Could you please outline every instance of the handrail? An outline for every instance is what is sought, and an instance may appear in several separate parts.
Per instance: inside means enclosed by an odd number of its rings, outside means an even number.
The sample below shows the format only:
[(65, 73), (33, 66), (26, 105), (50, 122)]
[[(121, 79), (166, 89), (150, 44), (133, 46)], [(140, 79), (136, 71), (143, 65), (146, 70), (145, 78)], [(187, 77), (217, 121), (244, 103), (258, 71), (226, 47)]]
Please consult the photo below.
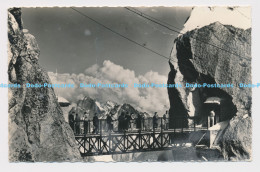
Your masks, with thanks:
[[(72, 123), (70, 123), (70, 125), (74, 131), (75, 135), (84, 135), (92, 133), (93, 134), (102, 134), (102, 132), (109, 132), (140, 131), (159, 131), (168, 130), (170, 126), (169, 125), (172, 120), (174, 121), (173, 124), (174, 127), (171, 129), (180, 129), (183, 131), (184, 128), (190, 129), (194, 129), (195, 132), (196, 130), (196, 119), (198, 119), (198, 117), (185, 117), (175, 116), (177, 117), (167, 118), (159, 117), (154, 120), (153, 117), (143, 118), (138, 120), (136, 117), (136, 119), (117, 121), (119, 120), (114, 120), (113, 119), (111, 123), (108, 123), (106, 119), (100, 119), (99, 118), (98, 123), (94, 124), (92, 120), (76, 120)], [(185, 124), (185, 120), (189, 120), (193, 120), (192, 126), (190, 125), (186, 126)]]

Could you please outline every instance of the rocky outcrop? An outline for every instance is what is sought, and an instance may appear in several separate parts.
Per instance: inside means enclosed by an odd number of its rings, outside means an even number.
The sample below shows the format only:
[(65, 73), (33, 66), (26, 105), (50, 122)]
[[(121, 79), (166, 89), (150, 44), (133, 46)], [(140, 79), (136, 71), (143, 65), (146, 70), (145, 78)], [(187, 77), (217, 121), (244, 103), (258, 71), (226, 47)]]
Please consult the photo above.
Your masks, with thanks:
[[(238, 135), (248, 135), (247, 142), (251, 141), (251, 109), (252, 99), (251, 88), (241, 88), (237, 85), (240, 83), (251, 84), (251, 29), (244, 30), (227, 25), (222, 25), (219, 21), (206, 26), (190, 31), (180, 36), (175, 40), (174, 49), (170, 63), (171, 70), (169, 74), (168, 84), (182, 84), (182, 87), (174, 88), (168, 88), (170, 104), (170, 120), (174, 121), (175, 116), (191, 117), (196, 116), (196, 125), (207, 125), (206, 119), (209, 114), (210, 107), (204, 103), (208, 98), (217, 97), (221, 101), (216, 113), (219, 115), (220, 121), (230, 120), (230, 123), (223, 133), (223, 136), (220, 144), (225, 158), (230, 158), (231, 156), (242, 157), (249, 160), (251, 153), (251, 144), (245, 149), (244, 143)], [(220, 84), (233, 85), (233, 87), (204, 87), (198, 88), (185, 87), (186, 83), (191, 84)], [(242, 117), (245, 115), (249, 116), (245, 121)], [(186, 125), (190, 125), (190, 121), (188, 121)], [(246, 123), (246, 127), (241, 124)], [(241, 129), (233, 129), (239, 127)]]
[(87, 111), (89, 115), (88, 118), (92, 120), (94, 115), (96, 112), (100, 120), (101, 119), (106, 119), (106, 118), (108, 114), (112, 114), (112, 116), (114, 119), (118, 119), (118, 117), (123, 111), (133, 115), (131, 116), (136, 117), (137, 117), (137, 114), (140, 114), (146, 117), (151, 117), (148, 113), (144, 112), (141, 112), (135, 109), (132, 105), (124, 103), (125, 104), (120, 105), (111, 101), (106, 101), (108, 102), (103, 103), (91, 98), (86, 96), (81, 101), (80, 99), (77, 103), (77, 108), (75, 107), (72, 108), (70, 112), (76, 111), (74, 112), (78, 113), (81, 116)]
[(222, 150), (224, 158), (226, 159), (235, 161), (236, 160), (251, 160), (251, 156), (252, 152), (251, 153), (252, 141), (252, 120), (249, 116), (245, 115), (244, 117), (238, 116), (234, 117), (230, 122), (227, 128), (224, 130), (219, 139), (215, 140), (215, 144), (220, 146)]
[(73, 132), (70, 127), (65, 121), (60, 107), (55, 94), (53, 88), (44, 87), (36, 88), (26, 88), (26, 83), (39, 84), (50, 83), (50, 80), (46, 72), (40, 66), (38, 62), (40, 51), (35, 38), (25, 30), (22, 30), (21, 12), (20, 9), (10, 9), (8, 15), (8, 26), (9, 50), (8, 65), (9, 84), (17, 84), (21, 86), (20, 88), (13, 87), (8, 89), (9, 99), (9, 160), (13, 162), (22, 161), (29, 161), (33, 162), (38, 161), (77, 161), (81, 160), (81, 157), (75, 141)]
[[(181, 97), (180, 93), (178, 89), (174, 87), (170, 88), (168, 86), (168, 92), (170, 104), (169, 117), (169, 128), (174, 128), (187, 127), (188, 123), (187, 116), (188, 118), (188, 111), (186, 106), (185, 108), (185, 105), (182, 100)], [(169, 60), (169, 63), (171, 71), (170, 71), (168, 76), (168, 80), (167, 84), (177, 84), (175, 81), (177, 71)]]

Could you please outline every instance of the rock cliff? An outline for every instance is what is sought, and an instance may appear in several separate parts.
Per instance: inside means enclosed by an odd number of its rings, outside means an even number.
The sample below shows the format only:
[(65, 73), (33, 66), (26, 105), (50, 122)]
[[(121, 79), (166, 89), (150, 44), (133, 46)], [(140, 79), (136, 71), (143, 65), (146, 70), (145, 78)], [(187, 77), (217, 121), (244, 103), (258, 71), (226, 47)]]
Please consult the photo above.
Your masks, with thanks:
[[(191, 121), (188, 120), (188, 117), (197, 117), (197, 125), (207, 125), (206, 120), (210, 110), (215, 110), (218, 116), (220, 121), (230, 120), (229, 124), (222, 134), (218, 143), (221, 146), (225, 159), (250, 159), (251, 153), (251, 104), (252, 97), (251, 88), (240, 88), (237, 84), (242, 83), (251, 84), (251, 29), (244, 30), (228, 25), (224, 25), (219, 22), (216, 22), (209, 25), (189, 31), (184, 34), (179, 36), (175, 41), (174, 50), (171, 56), (170, 66), (171, 70), (168, 77), (168, 83), (171, 84), (179, 83), (184, 87), (172, 88), (168, 89), (170, 104), (170, 112), (171, 128), (174, 128), (174, 119), (179, 116), (186, 118), (187, 120), (183, 122), (186, 125), (191, 125)], [(207, 87), (197, 88), (185, 87), (186, 83), (191, 84), (232, 84), (234, 88), (226, 87), (209, 88)], [(220, 105), (215, 105), (211, 107), (205, 103), (209, 98), (213, 99), (214, 97), (218, 98)], [(247, 139), (242, 139), (245, 135)], [(244, 118), (245, 115), (249, 117)]]
[(40, 53), (40, 51), (35, 38), (26, 30), (22, 28), (21, 13), (21, 9), (14, 8), (9, 10), (8, 15), (8, 34), (9, 42), (8, 46), (9, 50), (8, 65), (9, 84), (20, 84), (22, 88), (9, 88), (8, 92), (9, 96), (9, 161), (14, 162), (25, 161), (29, 161), (33, 162), (38, 161), (77, 161), (82, 160), (76, 144), (73, 133), (69, 125), (65, 121), (60, 107), (53, 89), (51, 88), (25, 88), (26, 83), (38, 84), (51, 83), (46, 71), (45, 72), (40, 66), (38, 60)]

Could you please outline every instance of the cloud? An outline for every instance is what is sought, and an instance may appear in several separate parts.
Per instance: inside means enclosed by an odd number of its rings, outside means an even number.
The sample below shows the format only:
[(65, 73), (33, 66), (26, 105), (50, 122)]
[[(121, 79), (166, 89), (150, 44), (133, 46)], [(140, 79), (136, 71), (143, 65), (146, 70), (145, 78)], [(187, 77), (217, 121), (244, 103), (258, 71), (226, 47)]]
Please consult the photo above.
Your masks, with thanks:
[(84, 73), (76, 74), (55, 74), (49, 71), (49, 75), (53, 84), (66, 84), (71, 83), (79, 87), (80, 83), (91, 84), (96, 84), (100, 83), (109, 84), (121, 84), (123, 83), (128, 84), (128, 88), (61, 88), (55, 88), (55, 92), (60, 96), (66, 98), (68, 101), (76, 103), (80, 99), (86, 96), (96, 99), (99, 101), (104, 102), (110, 100), (116, 102), (120, 104), (124, 103), (128, 103), (132, 105), (137, 109), (144, 112), (152, 113), (156, 111), (162, 115), (169, 107), (169, 102), (168, 97), (167, 88), (134, 88), (134, 83), (141, 84), (147, 84), (151, 83), (160, 84), (167, 84), (167, 77), (159, 74), (156, 72), (150, 71), (143, 75), (136, 76), (133, 70), (126, 69), (121, 66), (114, 63), (108, 60), (105, 60), (102, 66), (95, 64), (84, 71)]
[(86, 69), (85, 72), (87, 75), (93, 76), (97, 75), (98, 69), (99, 69), (99, 65), (95, 64), (93, 65), (89, 68)]

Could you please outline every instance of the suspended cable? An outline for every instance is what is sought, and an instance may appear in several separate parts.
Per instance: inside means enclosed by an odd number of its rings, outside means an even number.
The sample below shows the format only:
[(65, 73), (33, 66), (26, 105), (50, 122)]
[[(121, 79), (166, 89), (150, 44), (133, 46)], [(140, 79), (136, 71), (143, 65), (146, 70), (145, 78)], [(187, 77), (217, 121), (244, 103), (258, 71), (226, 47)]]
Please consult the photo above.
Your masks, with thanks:
[[(157, 21), (159, 21), (159, 22), (167, 25), (175, 28), (179, 30), (183, 30), (182, 29), (172, 25), (168, 23), (157, 19), (149, 15), (144, 13), (145, 12), (140, 12), (142, 11), (135, 9), (137, 8), (131, 8), (138, 12), (142, 14), (143, 15), (147, 16)], [(127, 7), (126, 6), (126, 8), (127, 8)], [(129, 7), (128, 6), (128, 8), (129, 8)]]
[[(170, 61), (178, 63), (178, 65), (181, 66), (186, 66), (184, 67), (189, 68), (193, 70), (195, 69), (190, 67), (190, 66), (183, 64), (179, 63), (178, 62), (174, 60), (169, 57), (167, 57), (147, 47), (146, 47), (139, 43), (119, 33), (115, 31), (104, 25), (96, 20), (81, 12), (72, 7), (70, 7), (70, 8), (78, 13), (83, 16), (96, 23), (97, 24), (98, 24), (110, 31), (119, 36), (139, 46), (153, 53)], [(170, 54), (171, 57), (172, 50), (173, 52), (174, 45), (173, 44)], [(195, 55), (195, 54), (193, 55), (197, 57), (199, 57)]]
[[(159, 22), (152, 19), (141, 14), (140, 14), (137, 12), (127, 7), (123, 7), (129, 11), (134, 13), (144, 18), (157, 24), (174, 32), (178, 33), (182, 35), (183, 35), (185, 34), (181, 32), (176, 30), (164, 25)], [(206, 44), (210, 45), (221, 50), (233, 55), (237, 56), (241, 58), (249, 59), (250, 58), (244, 57), (243, 57), (235, 53), (231, 52), (227, 50), (217, 46), (217, 45), (206, 42), (198, 39), (191, 36), (190, 37), (190, 38), (195, 39), (195, 40), (203, 43)]]
[(92, 21), (100, 25), (108, 30), (109, 30), (115, 34), (135, 44), (149, 51), (155, 53), (153, 54), (157, 54), (157, 55), (166, 59), (170, 60), (172, 60), (167, 57), (147, 47), (146, 47), (139, 43), (119, 33), (115, 31), (104, 25), (96, 20), (81, 12), (72, 7), (69, 7), (78, 13), (82, 15)]
[(236, 10), (242, 15), (249, 20), (252, 20), (250, 18), (240, 11), (236, 8), (233, 8)]
[[(72, 7), (69, 7), (78, 13), (83, 16), (100, 25), (117, 35), (122, 37), (122, 38), (126, 39), (131, 42), (143, 48), (145, 48), (145, 49), (154, 53), (161, 57), (162, 57), (168, 60), (173, 62), (178, 63), (178, 62), (174, 60), (169, 57), (167, 57), (149, 48), (145, 47), (141, 44), (121, 34), (113, 30), (99, 22), (83, 13), (79, 11)], [(178, 65), (181, 66), (186, 66), (184, 67), (189, 68), (193, 70), (195, 69), (193, 68), (191, 68), (191, 67), (184, 64), (179, 63)], [(173, 46), (171, 51), (172, 53), (173, 48)]]

